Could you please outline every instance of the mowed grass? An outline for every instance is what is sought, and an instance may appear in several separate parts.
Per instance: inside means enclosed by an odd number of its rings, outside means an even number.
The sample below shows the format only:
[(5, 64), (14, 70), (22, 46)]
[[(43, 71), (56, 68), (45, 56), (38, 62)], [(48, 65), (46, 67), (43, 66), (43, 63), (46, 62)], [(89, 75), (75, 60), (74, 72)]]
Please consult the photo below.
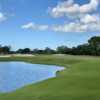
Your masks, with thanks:
[(98, 57), (80, 56), (61, 55), (37, 55), (33, 57), (16, 57), (0, 58), (0, 61), (23, 61), (31, 63), (46, 64), (57, 65), (66, 67), (65, 68), (65, 70), (57, 73), (57, 77), (55, 78), (49, 79), (39, 83), (29, 85), (15, 91), (11, 93), (4, 94), (0, 94), (0, 100), (100, 100), (100, 58)]

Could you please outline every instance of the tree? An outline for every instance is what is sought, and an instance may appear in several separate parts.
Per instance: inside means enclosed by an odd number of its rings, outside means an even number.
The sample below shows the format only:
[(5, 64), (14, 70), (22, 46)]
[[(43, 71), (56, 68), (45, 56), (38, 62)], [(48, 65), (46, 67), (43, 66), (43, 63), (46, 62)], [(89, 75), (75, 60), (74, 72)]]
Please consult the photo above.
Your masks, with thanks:
[(9, 46), (0, 46), (0, 53), (3, 54), (9, 54), (10, 52), (11, 47)]
[(65, 54), (69, 54), (71, 49), (66, 46), (59, 46), (58, 48), (57, 46), (57, 50), (56, 48), (57, 53)]
[(44, 54), (44, 50), (36, 49), (35, 49), (31, 52), (34, 54)]
[(52, 54), (56, 53), (55, 50), (54, 50), (50, 48), (46, 47), (44, 51), (45, 54)]
[(10, 53), (10, 51), (11, 47), (9, 46), (5, 46), (2, 48), (4, 53), (6, 54)]
[[(88, 44), (83, 44), (76, 47), (76, 54), (81, 55), (92, 55), (92, 51), (91, 53), (92, 49), (91, 46)], [(74, 49), (74, 51), (75, 51), (75, 50)]]
[(23, 49), (23, 53), (26, 54), (30, 54), (31, 52), (32, 51), (28, 48), (24, 48), (26, 49)]
[(88, 40), (88, 42), (92, 49), (92, 53), (93, 51), (95, 55), (100, 55), (100, 36), (95, 36), (91, 38)]
[(16, 51), (17, 53), (26, 54), (30, 54), (31, 52), (32, 51), (28, 48), (23, 48), (25, 49), (19, 49)]

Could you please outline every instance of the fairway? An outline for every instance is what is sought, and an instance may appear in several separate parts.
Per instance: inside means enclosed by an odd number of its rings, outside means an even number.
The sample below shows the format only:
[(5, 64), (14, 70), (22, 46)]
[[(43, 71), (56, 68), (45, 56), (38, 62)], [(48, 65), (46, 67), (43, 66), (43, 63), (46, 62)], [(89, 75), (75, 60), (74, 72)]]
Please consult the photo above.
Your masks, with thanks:
[(0, 94), (0, 100), (100, 100), (100, 59), (99, 57), (81, 56), (60, 55), (36, 55), (32, 57), (19, 57), (14, 56), (10, 57), (2, 57), (1, 56), (0, 61), (23, 61), (31, 63), (40, 64), (56, 65), (65, 67), (65, 70), (57, 73), (57, 77), (56, 78), (52, 78), (35, 84), (32, 84), (28, 86), (26, 86), (11, 93), (5, 94)]

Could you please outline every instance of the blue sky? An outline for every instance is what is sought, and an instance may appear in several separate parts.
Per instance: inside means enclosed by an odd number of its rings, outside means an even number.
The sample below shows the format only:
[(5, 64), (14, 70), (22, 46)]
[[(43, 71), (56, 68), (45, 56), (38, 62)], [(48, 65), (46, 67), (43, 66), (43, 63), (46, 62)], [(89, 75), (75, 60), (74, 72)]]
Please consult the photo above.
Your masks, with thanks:
[(87, 41), (91, 36), (100, 35), (99, 30), (100, 32), (100, 9), (99, 11), (100, 4), (99, 0), (0, 0), (0, 44), (5, 45), (11, 45), (13, 49), (23, 48), (28, 47), (32, 49), (37, 48), (43, 48), (48, 47), (55, 48), (58, 46), (62, 45), (66, 45), (70, 47), (75, 46), (79, 44), (86, 43)]

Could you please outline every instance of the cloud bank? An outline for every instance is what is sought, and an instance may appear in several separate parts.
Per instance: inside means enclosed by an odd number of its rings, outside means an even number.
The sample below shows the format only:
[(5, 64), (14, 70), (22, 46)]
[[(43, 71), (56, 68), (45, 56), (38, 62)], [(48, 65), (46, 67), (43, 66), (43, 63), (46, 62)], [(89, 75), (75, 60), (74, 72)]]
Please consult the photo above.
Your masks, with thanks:
[[(91, 32), (100, 31), (100, 15), (98, 9), (100, 5), (100, 0), (90, 0), (90, 2), (86, 4), (80, 5), (73, 0), (66, 0), (68, 1), (64, 1), (59, 3), (54, 7), (49, 10), (49, 12), (51, 16), (51, 17), (58, 18), (58, 17), (61, 18), (65, 17), (66, 19), (63, 25), (50, 25), (52, 26), (46, 25), (37, 25), (32, 23), (32, 22), (22, 26), (22, 28), (27, 29), (33, 29), (45, 31), (43, 30), (49, 30), (57, 32)], [(70, 21), (66, 23), (65, 24), (66, 20), (73, 20), (71, 21)]]
[(54, 7), (51, 11), (51, 15), (55, 17), (68, 16), (78, 16), (78, 17), (82, 15), (96, 11), (99, 5), (100, 1), (98, 0), (90, 0), (90, 2), (88, 4), (80, 5), (76, 3), (74, 3), (74, 0), (69, 0), (62, 2), (58, 3), (56, 7)]

